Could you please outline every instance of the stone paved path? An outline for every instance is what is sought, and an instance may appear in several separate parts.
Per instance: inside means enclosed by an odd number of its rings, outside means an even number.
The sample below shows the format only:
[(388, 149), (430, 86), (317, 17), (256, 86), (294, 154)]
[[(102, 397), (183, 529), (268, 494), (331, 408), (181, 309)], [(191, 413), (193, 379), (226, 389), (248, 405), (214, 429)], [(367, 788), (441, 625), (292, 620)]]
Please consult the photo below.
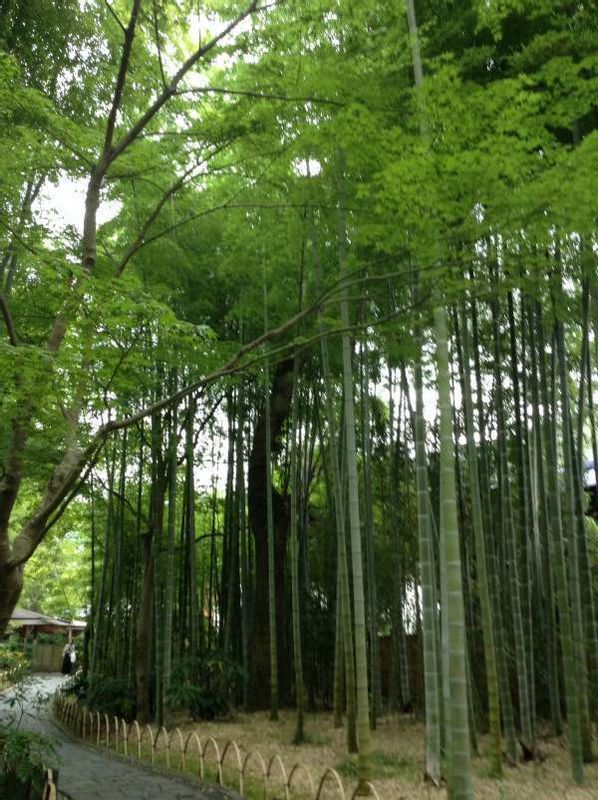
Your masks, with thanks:
[[(92, 748), (73, 741), (53, 722), (48, 701), (38, 708), (34, 702), (35, 695), (39, 692), (52, 695), (63, 679), (61, 675), (37, 675), (34, 684), (29, 691), (22, 726), (48, 735), (53, 739), (59, 758), (59, 790), (74, 800), (173, 800), (230, 800), (239, 796), (216, 786), (194, 785), (184, 780), (160, 774), (146, 768), (134, 761), (123, 762)], [(0, 719), (11, 713), (0, 695)]]

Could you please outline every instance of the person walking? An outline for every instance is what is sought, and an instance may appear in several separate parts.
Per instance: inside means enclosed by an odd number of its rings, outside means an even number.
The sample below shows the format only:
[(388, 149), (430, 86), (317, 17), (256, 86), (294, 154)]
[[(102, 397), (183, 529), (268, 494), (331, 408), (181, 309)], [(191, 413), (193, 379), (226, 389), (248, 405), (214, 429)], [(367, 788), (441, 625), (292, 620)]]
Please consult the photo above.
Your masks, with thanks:
[(67, 642), (63, 649), (63, 659), (61, 672), (65, 675), (68, 675), (75, 671), (76, 655), (76, 650), (73, 642)]

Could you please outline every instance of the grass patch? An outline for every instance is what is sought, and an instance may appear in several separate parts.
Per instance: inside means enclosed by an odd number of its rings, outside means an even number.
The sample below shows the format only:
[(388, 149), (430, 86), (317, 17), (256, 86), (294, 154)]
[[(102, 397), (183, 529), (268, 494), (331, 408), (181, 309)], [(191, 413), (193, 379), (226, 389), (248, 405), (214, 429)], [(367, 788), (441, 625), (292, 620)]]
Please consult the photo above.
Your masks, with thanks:
[[(321, 747), (325, 746), (329, 746), (331, 743), (331, 738), (323, 735), (317, 732), (306, 732), (304, 735), (304, 740), (302, 744)], [(301, 744), (296, 746), (301, 747)]]
[[(414, 765), (407, 759), (397, 754), (393, 753), (378, 751), (373, 751), (370, 756), (370, 761), (371, 773), (378, 779), (404, 777), (408, 774), (414, 772)], [(336, 764), (335, 770), (343, 777), (355, 780), (358, 776), (358, 756), (348, 754)]]
[[(265, 713), (239, 714), (235, 720), (219, 721), (197, 725), (191, 721), (178, 720), (184, 741), (192, 729), (197, 732), (204, 746), (209, 736), (216, 737), (221, 753), (229, 738), (237, 742), (243, 759), (250, 750), (260, 752), (267, 766), (274, 753), (280, 753), (288, 775), (294, 764), (300, 762), (306, 764), (316, 787), (328, 767), (334, 766), (340, 775), (348, 799), (356, 786), (358, 773), (358, 757), (346, 754), (346, 730), (334, 728), (332, 714), (317, 714), (306, 716), (306, 741), (300, 746), (291, 744), (295, 723), (295, 713), (282, 710), (279, 722), (271, 722)], [(482, 800), (580, 800), (598, 800), (598, 762), (586, 765), (587, 786), (577, 788), (571, 781), (568, 752), (562, 741), (551, 738), (541, 741), (546, 760), (510, 768), (504, 765), (502, 781), (490, 778), (489, 737), (480, 735), (480, 756), (472, 759), (475, 798)], [(435, 789), (423, 781), (425, 757), (425, 729), (421, 722), (410, 717), (389, 715), (380, 719), (376, 730), (372, 732), (371, 778), (381, 800), (446, 800), (446, 787)], [(256, 757), (249, 763), (242, 795), (249, 800), (264, 800), (264, 783), (259, 764)], [(232, 789), (238, 791), (238, 771), (232, 749), (225, 758), (223, 783)], [(293, 781), (290, 800), (310, 800), (305, 774), (299, 769)], [(274, 765), (268, 800), (285, 800), (285, 792), (278, 765)], [(213, 783), (218, 779), (213, 747), (209, 747), (205, 761), (205, 779)], [(191, 742), (186, 760), (186, 773), (199, 776), (199, 761), (195, 745)], [(163, 768), (165, 764), (165, 738), (160, 735), (156, 750), (156, 765)], [(178, 738), (174, 736), (171, 755), (171, 770), (176, 774), (179, 768)], [(149, 737), (143, 728), (142, 761), (150, 761)], [(337, 797), (338, 792), (329, 778), (322, 797)], [(132, 732), (129, 738), (129, 755), (136, 757), (136, 738)], [(114, 737), (111, 731), (110, 744), (114, 750)]]

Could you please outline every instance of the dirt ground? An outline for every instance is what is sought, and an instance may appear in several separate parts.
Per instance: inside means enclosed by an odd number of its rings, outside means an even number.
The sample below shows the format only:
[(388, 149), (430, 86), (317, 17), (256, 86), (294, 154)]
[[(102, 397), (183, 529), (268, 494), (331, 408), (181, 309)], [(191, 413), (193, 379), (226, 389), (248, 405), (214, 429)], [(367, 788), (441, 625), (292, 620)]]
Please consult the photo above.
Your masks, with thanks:
[[(294, 714), (282, 711), (279, 722), (271, 722), (265, 713), (239, 714), (229, 721), (207, 722), (196, 724), (183, 720), (176, 720), (184, 734), (195, 729), (203, 740), (212, 735), (221, 747), (230, 739), (237, 741), (243, 758), (249, 751), (259, 751), (266, 762), (276, 753), (280, 754), (287, 772), (299, 761), (307, 765), (316, 784), (327, 768), (332, 767), (340, 774), (349, 796), (356, 785), (357, 771), (356, 757), (346, 754), (344, 729), (333, 729), (332, 716), (328, 714), (307, 715), (305, 728), (308, 741), (300, 746), (293, 745)], [(489, 777), (489, 761), (484, 757), (489, 743), (482, 736), (478, 744), (480, 753), (473, 761), (475, 781), (475, 797), (491, 800), (598, 800), (598, 762), (586, 766), (587, 787), (575, 787), (569, 776), (569, 760), (566, 742), (548, 738), (538, 741), (542, 759), (515, 768), (505, 765), (503, 779), (496, 780)], [(446, 790), (429, 786), (422, 780), (424, 748), (424, 727), (421, 721), (408, 716), (387, 716), (379, 722), (377, 730), (373, 732), (373, 781), (381, 800), (446, 800)], [(331, 782), (330, 790), (322, 795), (331, 798), (335, 796)], [(303, 781), (297, 771), (297, 789)]]

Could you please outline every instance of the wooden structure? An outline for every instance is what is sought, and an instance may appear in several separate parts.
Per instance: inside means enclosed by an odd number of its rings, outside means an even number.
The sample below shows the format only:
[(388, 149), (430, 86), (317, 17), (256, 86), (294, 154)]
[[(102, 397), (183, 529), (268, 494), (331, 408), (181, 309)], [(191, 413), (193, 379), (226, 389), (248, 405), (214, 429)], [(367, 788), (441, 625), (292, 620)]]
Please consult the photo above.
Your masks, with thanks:
[[(9, 630), (17, 635), (25, 641), (31, 643), (31, 669), (35, 672), (57, 672), (61, 670), (63, 657), (63, 648), (66, 641), (71, 641), (85, 631), (86, 626), (85, 622), (65, 620), (25, 609), (18, 608), (14, 611), (10, 621)], [(43, 642), (38, 639), (39, 634), (62, 635), (65, 639), (61, 642)]]
[(25, 609), (16, 608), (14, 611), (9, 623), (12, 630), (17, 632), (23, 639), (35, 639), (39, 633), (54, 634), (66, 634), (70, 639), (79, 635), (86, 629), (86, 622), (76, 621), (70, 621)]

